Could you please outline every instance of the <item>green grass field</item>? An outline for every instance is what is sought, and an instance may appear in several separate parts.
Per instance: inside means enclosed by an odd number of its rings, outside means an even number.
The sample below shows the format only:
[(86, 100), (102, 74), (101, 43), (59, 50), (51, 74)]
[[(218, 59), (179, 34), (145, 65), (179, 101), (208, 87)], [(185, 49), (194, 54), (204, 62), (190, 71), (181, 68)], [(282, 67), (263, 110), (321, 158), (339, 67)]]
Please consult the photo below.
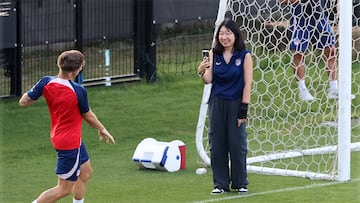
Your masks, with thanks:
[[(240, 195), (234, 192), (216, 196), (209, 194), (212, 188), (212, 178), (211, 171), (204, 175), (196, 175), (195, 171), (199, 166), (197, 162), (198, 158), (195, 145), (195, 133), (203, 87), (199, 79), (193, 75), (189, 76), (169, 77), (161, 77), (155, 84), (138, 83), (88, 88), (88, 94), (91, 107), (115, 138), (117, 142), (114, 146), (99, 143), (96, 130), (84, 124), (83, 133), (83, 139), (86, 144), (91, 157), (94, 173), (89, 183), (86, 199), (87, 203), (112, 203), (193, 202), (264, 202), (268, 203), (299, 202), (342, 202), (351, 203), (360, 202), (360, 152), (352, 153), (351, 181), (343, 183), (311, 180), (302, 178), (249, 174), (249, 188), (250, 192), (246, 195)], [(18, 107), (17, 98), (0, 100), (1, 109), (0, 166), (0, 202), (9, 203), (18, 203), (31, 202), (44, 190), (56, 184), (56, 177), (54, 173), (55, 163), (55, 154), (49, 140), (49, 132), (50, 122), (47, 107), (43, 98), (31, 107), (24, 108)], [(186, 143), (187, 155), (186, 159), (187, 163), (185, 170), (172, 173), (150, 170), (140, 170), (132, 161), (132, 156), (138, 143), (143, 139), (150, 137), (163, 141), (181, 140)], [(71, 202), (70, 196), (58, 202)]]

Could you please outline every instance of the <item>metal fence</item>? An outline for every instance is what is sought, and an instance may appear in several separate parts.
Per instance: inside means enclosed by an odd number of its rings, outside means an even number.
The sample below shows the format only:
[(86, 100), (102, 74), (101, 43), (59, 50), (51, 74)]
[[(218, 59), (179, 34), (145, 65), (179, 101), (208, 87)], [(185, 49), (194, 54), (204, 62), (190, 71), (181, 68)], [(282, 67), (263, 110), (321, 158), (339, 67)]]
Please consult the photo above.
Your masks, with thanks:
[[(62, 51), (70, 49), (77, 49), (82, 51), (86, 56), (87, 62), (83, 72), (85, 80), (83, 81), (86, 86), (89, 83), (97, 84), (102, 81), (107, 77), (111, 77), (115, 80), (123, 80), (128, 78), (137, 79), (139, 74), (134, 70), (133, 28), (134, 8), (134, 4), (132, 0), (115, 1), (98, 1), (94, 0), (80, 1), (58, 0), (45, 1), (33, 0), (25, 1), (7, 1), (7, 4), (2, 4), (2, 10), (6, 10), (8, 15), (7, 19), (2, 19), (2, 33), (8, 24), (12, 28), (11, 33), (17, 36), (14, 43), (10, 44), (6, 48), (2, 47), (2, 67), (3, 73), (0, 77), (1, 84), (0, 95), (4, 96), (15, 95), (30, 88), (39, 78), (45, 75), (55, 75), (58, 71), (56, 64), (57, 57)], [(16, 72), (21, 65), (21, 71)], [(21, 61), (20, 65), (17, 61)]]
[[(80, 50), (85, 54), (86, 62), (82, 75), (78, 78), (85, 86), (109, 84), (108, 78), (112, 83), (137, 80), (144, 78), (150, 81), (154, 80), (156, 68), (164, 68), (164, 71), (175, 71), (184, 72), (184, 68), (194, 70), (194, 55), (193, 51), (199, 54), (204, 42), (209, 44), (214, 21), (217, 9), (217, 1), (210, 3), (206, 0), (195, 0), (191, 3), (175, 0), (164, 1), (160, 0), (105, 0), (101, 1), (93, 0), (1, 0), (0, 7), (0, 97), (17, 96), (27, 90), (44, 75), (55, 75), (58, 71), (56, 64), (57, 57), (63, 50), (76, 49)], [(188, 45), (198, 44), (199, 50), (195, 50)], [(180, 58), (184, 54), (189, 54), (189, 59)], [(193, 33), (189, 32), (188, 26), (192, 26)], [(182, 51), (180, 57), (176, 51)], [(179, 5), (181, 9), (173, 9)], [(205, 31), (211, 31), (204, 35)]]

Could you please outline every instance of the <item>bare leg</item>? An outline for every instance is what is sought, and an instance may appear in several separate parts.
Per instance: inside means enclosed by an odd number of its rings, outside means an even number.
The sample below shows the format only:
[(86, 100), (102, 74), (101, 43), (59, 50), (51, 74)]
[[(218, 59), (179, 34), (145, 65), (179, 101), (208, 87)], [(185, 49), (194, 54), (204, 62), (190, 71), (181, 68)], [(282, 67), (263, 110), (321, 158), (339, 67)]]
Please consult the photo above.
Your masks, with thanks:
[(73, 198), (77, 200), (80, 200), (84, 198), (85, 196), (87, 185), (87, 183), (91, 176), (93, 171), (90, 162), (90, 160), (89, 160), (80, 166), (80, 174), (78, 179), (73, 187)]
[(71, 194), (72, 190), (73, 186), (74, 188), (75, 181), (70, 181), (58, 178), (58, 185), (45, 191), (37, 198), (37, 202), (40, 203), (51, 203), (55, 202), (61, 198)]
[(305, 57), (303, 52), (298, 52), (293, 55), (293, 62), (295, 78), (297, 81), (298, 86), (299, 90), (299, 96), (301, 100), (306, 101), (311, 101), (315, 99), (309, 92), (306, 86), (305, 81), (305, 72), (304, 57)]
[(305, 75), (304, 57), (304, 54), (302, 52), (298, 52), (293, 55), (293, 61), (294, 71), (295, 77), (297, 81), (304, 79)]
[(338, 77), (337, 72), (336, 54), (336, 50), (335, 47), (325, 47), (325, 49), (323, 50), (326, 61), (326, 71), (328, 71), (329, 80), (337, 80)]

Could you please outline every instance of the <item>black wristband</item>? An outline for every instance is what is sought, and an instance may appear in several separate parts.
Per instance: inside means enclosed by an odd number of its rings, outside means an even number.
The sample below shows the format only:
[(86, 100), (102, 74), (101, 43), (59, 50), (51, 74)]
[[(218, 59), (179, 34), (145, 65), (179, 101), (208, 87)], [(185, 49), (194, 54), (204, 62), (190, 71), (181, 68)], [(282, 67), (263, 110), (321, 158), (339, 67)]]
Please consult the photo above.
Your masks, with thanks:
[(248, 105), (249, 104), (244, 103), (240, 103), (238, 114), (238, 118), (241, 119), (247, 119)]

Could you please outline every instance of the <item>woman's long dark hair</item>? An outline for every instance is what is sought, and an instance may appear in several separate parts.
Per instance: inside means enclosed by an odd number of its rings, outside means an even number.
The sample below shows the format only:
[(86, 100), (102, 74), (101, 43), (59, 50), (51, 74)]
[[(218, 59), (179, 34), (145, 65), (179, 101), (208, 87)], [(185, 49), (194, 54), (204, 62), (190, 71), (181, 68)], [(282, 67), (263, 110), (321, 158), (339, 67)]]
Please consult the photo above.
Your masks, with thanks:
[(224, 48), (219, 41), (219, 36), (220, 28), (224, 26), (226, 28), (232, 32), (235, 36), (234, 48), (234, 52), (237, 51), (241, 51), (245, 49), (246, 48), (245, 45), (244, 40), (243, 40), (238, 26), (235, 21), (234, 21), (230, 19), (225, 19), (220, 25), (216, 33), (215, 38), (215, 42), (214, 53), (217, 54), (222, 54), (224, 50)]

